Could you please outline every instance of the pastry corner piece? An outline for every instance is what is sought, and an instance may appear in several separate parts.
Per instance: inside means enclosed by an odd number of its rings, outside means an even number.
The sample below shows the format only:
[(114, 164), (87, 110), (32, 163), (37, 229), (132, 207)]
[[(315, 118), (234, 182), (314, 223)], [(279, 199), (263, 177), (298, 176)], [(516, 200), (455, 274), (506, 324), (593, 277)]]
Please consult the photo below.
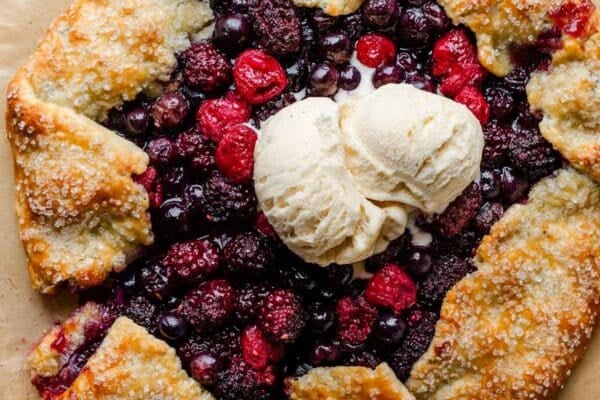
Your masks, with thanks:
[(575, 364), (581, 357), (592, 334), (600, 306), (600, 185), (570, 167), (544, 180), (532, 190), (528, 204), (512, 207), (483, 241), (476, 255), (477, 271), (461, 281), (449, 292), (444, 302), (434, 338), (427, 352), (414, 366), (407, 386), (418, 399), (428, 400), (479, 399), (549, 399), (561, 388)]
[(383, 362), (374, 370), (366, 367), (348, 366), (315, 368), (302, 377), (286, 380), (286, 392), (291, 400), (414, 400), (414, 398), (399, 380), (389, 366)]
[(212, 13), (207, 4), (194, 0), (76, 0), (55, 22), (31, 58), (17, 73), (9, 85), (7, 96), (7, 135), (13, 150), (17, 196), (17, 211), (21, 236), (29, 261), (28, 265), (34, 288), (43, 292), (54, 292), (64, 281), (75, 287), (88, 287), (98, 284), (113, 270), (120, 270), (138, 254), (140, 247), (152, 243), (147, 193), (132, 177), (144, 173), (148, 161), (144, 151), (100, 125), (108, 110), (144, 92), (152, 96), (168, 77), (176, 64), (175, 54), (189, 46), (191, 37), (203, 29), (212, 19)]
[(125, 317), (120, 317), (114, 323), (100, 346), (88, 361), (70, 387), (56, 399), (100, 400), (105, 399), (118, 399), (141, 400), (149, 399), (160, 400), (210, 400), (214, 398), (183, 370), (174, 350), (164, 342), (152, 336), (144, 329)]

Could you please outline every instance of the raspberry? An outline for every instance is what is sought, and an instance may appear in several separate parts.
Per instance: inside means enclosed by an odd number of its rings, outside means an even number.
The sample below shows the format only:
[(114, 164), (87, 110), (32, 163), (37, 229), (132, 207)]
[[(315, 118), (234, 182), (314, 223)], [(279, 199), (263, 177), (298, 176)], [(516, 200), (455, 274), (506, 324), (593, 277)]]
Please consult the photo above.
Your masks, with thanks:
[(460, 233), (475, 216), (482, 203), (482, 196), (477, 184), (473, 183), (458, 197), (449, 205), (443, 213), (434, 217), (434, 224), (440, 233), (447, 238), (451, 238)]
[(467, 87), (472, 86), (480, 86), (487, 73), (485, 69), (478, 61), (475, 45), (471, 42), (467, 35), (463, 30), (456, 29), (449, 32), (437, 41), (434, 47), (432, 56), (433, 60), (433, 65), (432, 70), (434, 75), (442, 78), (442, 82), (440, 86), (440, 90), (444, 95), (452, 97), (456, 96)]
[(341, 340), (352, 345), (359, 345), (366, 342), (372, 330), (372, 326), (377, 316), (377, 310), (372, 306), (362, 297), (354, 299), (350, 297), (343, 297), (338, 300), (336, 305), (338, 329), (338, 335)]
[(268, 341), (268, 340), (261, 330), (256, 325), (252, 325), (245, 328), (242, 334), (240, 341), (243, 360), (256, 370), (263, 370), (268, 367), (270, 363), (278, 361), (283, 355), (283, 347), (280, 345), (274, 345)]
[(215, 274), (219, 266), (219, 256), (218, 251), (212, 243), (208, 240), (194, 240), (186, 242), (178, 243), (171, 246), (163, 260), (163, 264), (175, 271), (178, 278), (187, 284), (197, 282)]
[(382, 64), (387, 64), (393, 62), (396, 56), (396, 49), (394, 43), (385, 35), (377, 33), (372, 33), (363, 36), (357, 41), (356, 48), (358, 60), (363, 64), (369, 67), (374, 68)]
[(249, 120), (251, 113), (250, 107), (242, 101), (231, 97), (227, 97), (222, 99), (214, 99), (208, 100), (202, 103), (199, 108), (196, 115), (199, 131), (207, 137), (216, 142), (220, 141), (227, 126), (244, 123)]
[(208, 41), (204, 41), (193, 45), (183, 54), (184, 65), (183, 69), (183, 73), (186, 83), (193, 88), (204, 92), (211, 93), (230, 85), (232, 78), (232, 68), (228, 59), (222, 54)]
[(158, 208), (162, 204), (163, 200), (163, 191), (162, 186), (158, 178), (158, 171), (153, 167), (151, 166), (146, 169), (142, 175), (136, 176), (135, 175), (134, 180), (139, 184), (146, 190), (149, 199), (150, 207), (154, 208)]
[(450, 289), (468, 273), (473, 271), (473, 267), (467, 260), (459, 258), (453, 255), (446, 255), (435, 261), (431, 272), (423, 280), (418, 283), (418, 294), (421, 303), (429, 307), (436, 307), (440, 305)]
[(477, 60), (476, 47), (470, 40), (465, 32), (460, 29), (456, 29), (449, 32), (442, 37), (435, 43), (432, 54), (433, 62), (432, 72), (436, 76), (440, 76), (449, 75), (461, 70), (465, 65), (478, 64)]
[(222, 326), (233, 312), (235, 297), (235, 291), (227, 281), (223, 280), (213, 280), (204, 283), (187, 293), (179, 309), (181, 315), (186, 318), (196, 331), (200, 333), (211, 331)]
[(253, 49), (245, 51), (236, 59), (234, 67), (234, 78), (239, 95), (247, 102), (254, 105), (263, 104), (282, 94), (286, 87), (288, 82), (283, 68), (276, 59), (262, 51)]
[(244, 220), (248, 220), (254, 217), (256, 211), (257, 199), (252, 187), (246, 185), (234, 184), (228, 181), (219, 171), (215, 171), (208, 177), (203, 186), (201, 206), (206, 220), (216, 223), (223, 223)]
[(480, 122), (482, 126), (488, 122), (490, 114), (490, 109), (484, 97), (476, 87), (468, 86), (461, 90), (459, 94), (455, 97), (455, 101), (459, 103), (464, 104), (475, 116)]
[(247, 232), (238, 235), (228, 243), (223, 250), (223, 261), (224, 267), (227, 273), (233, 276), (242, 277), (259, 277), (265, 274), (274, 259), (274, 255), (266, 238), (258, 233), (251, 232)]
[(409, 276), (397, 264), (388, 263), (372, 277), (367, 286), (365, 294), (365, 299), (371, 304), (376, 306), (389, 308), (398, 313), (416, 303), (416, 288), (415, 284)]
[(300, 21), (291, 3), (286, 1), (260, 0), (253, 13), (254, 21), (254, 27), (258, 40), (258, 44), (267, 51), (278, 56), (285, 56), (297, 52), (300, 48), (302, 39)]
[(213, 392), (219, 399), (228, 400), (253, 399), (270, 399), (273, 388), (276, 383), (276, 376), (271, 367), (267, 367), (264, 371), (258, 371), (254, 369), (240, 357), (234, 357), (229, 364), (229, 367), (222, 371), (218, 376)]
[(594, 3), (590, 0), (584, 0), (580, 1), (574, 1), (564, 2), (555, 10), (551, 11), (549, 15), (554, 25), (567, 34), (576, 37), (583, 37), (587, 32), (589, 27), (589, 23), (595, 9)]
[(254, 164), (254, 150), (257, 139), (256, 132), (251, 128), (245, 125), (233, 125), (226, 128), (223, 136), (218, 145), (215, 156), (217, 166), (225, 176), (235, 183), (246, 183), (252, 180)]
[(263, 332), (273, 340), (278, 342), (287, 343), (295, 341), (299, 336), (305, 325), (304, 315), (298, 298), (291, 290), (278, 289), (269, 294), (263, 301), (263, 306), (260, 312), (259, 319), (259, 326)]

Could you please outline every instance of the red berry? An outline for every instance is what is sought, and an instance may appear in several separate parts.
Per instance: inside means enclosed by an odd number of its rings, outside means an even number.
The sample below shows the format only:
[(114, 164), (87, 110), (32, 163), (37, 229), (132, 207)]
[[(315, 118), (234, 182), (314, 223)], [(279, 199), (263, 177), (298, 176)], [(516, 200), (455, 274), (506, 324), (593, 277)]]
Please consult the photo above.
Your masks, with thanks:
[(435, 43), (432, 54), (433, 62), (432, 72), (436, 76), (448, 75), (465, 65), (477, 63), (477, 54), (475, 45), (470, 40), (466, 33), (460, 29), (454, 29), (443, 36)]
[(244, 52), (236, 59), (234, 67), (234, 79), (238, 93), (244, 100), (253, 105), (266, 103), (283, 93), (288, 83), (286, 75), (284, 70), (277, 60), (260, 50), (251, 49)]
[(588, 32), (589, 22), (595, 10), (595, 4), (590, 0), (583, 0), (581, 1), (571, 1), (562, 3), (556, 10), (551, 11), (549, 15), (554, 25), (567, 34), (577, 37), (583, 36)]
[(374, 68), (381, 64), (394, 62), (396, 55), (396, 49), (392, 40), (382, 34), (372, 33), (363, 36), (359, 39), (356, 45), (357, 55), (358, 60), (366, 66)]
[(366, 342), (372, 330), (372, 326), (377, 316), (377, 310), (361, 297), (354, 299), (350, 297), (344, 297), (339, 299), (336, 306), (338, 327), (338, 335), (340, 339), (352, 345), (359, 345)]
[(199, 286), (186, 294), (179, 308), (180, 313), (192, 326), (197, 332), (202, 333), (213, 330), (220, 327), (225, 323), (232, 313), (234, 309), (236, 295), (235, 290), (226, 280), (214, 280), (204, 282)]
[(455, 98), (456, 102), (463, 104), (475, 115), (480, 122), (482, 126), (488, 122), (490, 114), (490, 109), (484, 97), (477, 88), (473, 87), (465, 87)]
[(284, 343), (292, 342), (298, 338), (302, 331), (305, 325), (304, 316), (300, 302), (297, 296), (289, 290), (280, 289), (272, 292), (264, 299), (262, 308), (259, 317), (259, 325), (262, 331), (266, 334), (273, 340)]
[(162, 185), (158, 178), (158, 172), (156, 168), (151, 166), (146, 169), (142, 175), (137, 176), (134, 178), (137, 183), (144, 187), (148, 195), (150, 207), (154, 208), (158, 208), (162, 204), (163, 198), (163, 192)]
[(197, 112), (197, 121), (200, 132), (209, 138), (216, 142), (220, 141), (224, 133), (226, 127), (246, 122), (249, 120), (251, 113), (250, 107), (242, 101), (231, 96), (226, 96), (225, 98), (208, 100), (201, 104)]
[(252, 181), (254, 162), (254, 150), (257, 139), (257, 134), (253, 129), (245, 125), (240, 124), (227, 127), (223, 136), (216, 150), (216, 162), (218, 167), (225, 176), (235, 183), (246, 183)]
[(259, 370), (263, 370), (268, 367), (270, 363), (278, 361), (283, 355), (283, 347), (280, 345), (275, 345), (271, 343), (257, 326), (253, 325), (245, 328), (243, 332), (240, 340), (243, 359), (253, 368)]
[(175, 271), (177, 276), (186, 283), (193, 283), (206, 278), (214, 274), (217, 270), (219, 266), (219, 254), (217, 248), (208, 240), (200, 240), (177, 243), (171, 246), (163, 260), (163, 264)]
[(433, 54), (433, 66), (432, 70), (434, 75), (443, 77), (440, 87), (440, 91), (447, 96), (454, 97), (467, 86), (480, 86), (487, 73), (484, 67), (479, 63), (475, 46), (463, 30), (456, 29), (449, 32), (437, 41), (434, 47)]
[(442, 79), (440, 90), (444, 96), (453, 97), (462, 91), (465, 87), (470, 86), (478, 87), (483, 81), (487, 72), (485, 70), (480, 64), (467, 64), (462, 67), (462, 69), (458, 70)]
[(255, 226), (257, 230), (261, 233), (266, 236), (274, 236), (277, 234), (276, 233), (273, 227), (268, 220), (265, 214), (261, 212), (260, 212), (257, 217), (255, 222)]
[(373, 305), (392, 309), (395, 312), (400, 312), (416, 303), (416, 296), (417, 290), (415, 284), (408, 274), (401, 269), (398, 265), (392, 263), (388, 263), (371, 278), (367, 286), (365, 293), (365, 297), (368, 302)]

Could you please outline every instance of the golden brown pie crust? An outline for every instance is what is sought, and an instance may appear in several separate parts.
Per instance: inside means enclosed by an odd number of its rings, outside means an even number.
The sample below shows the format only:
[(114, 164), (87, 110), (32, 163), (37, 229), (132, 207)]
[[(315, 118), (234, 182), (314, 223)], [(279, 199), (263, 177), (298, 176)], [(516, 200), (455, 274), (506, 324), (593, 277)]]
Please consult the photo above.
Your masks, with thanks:
[[(512, 207), (484, 240), (475, 258), (479, 271), (466, 277), (447, 295), (431, 347), (414, 367), (407, 385), (417, 399), (548, 399), (559, 389), (584, 350), (597, 317), (600, 298), (600, 186), (582, 173), (599, 180), (598, 76), (599, 58), (596, 16), (592, 17), (592, 34), (579, 40), (566, 38), (564, 48), (556, 54), (550, 69), (533, 77), (527, 91), (533, 108), (543, 111), (542, 134), (583, 174), (570, 167), (541, 182), (532, 191), (528, 204)], [(142, 151), (94, 122), (102, 119), (107, 110), (142, 91), (155, 92), (158, 82), (166, 80), (175, 63), (173, 53), (189, 45), (188, 34), (200, 30), (211, 17), (206, 7), (195, 1), (151, 0), (78, 0), (54, 24), (30, 62), (18, 72), (9, 89), (7, 124), (15, 159), (20, 227), (35, 288), (45, 292), (53, 291), (60, 282), (68, 281), (83, 287), (101, 282), (110, 270), (123, 268), (141, 245), (151, 243), (147, 195), (130, 177), (143, 171), (148, 161)], [(530, 42), (551, 25), (547, 13), (567, 0), (440, 0), (455, 23), (465, 23), (476, 33), (482, 64), (500, 76), (510, 72), (508, 53), (511, 44)], [(72, 398), (103, 398), (94, 389), (105, 372), (116, 370), (136, 385), (133, 373), (161, 359), (180, 370), (173, 355), (164, 356), (167, 346), (125, 319), (119, 319), (99, 351), (66, 394)], [(367, 377), (380, 376), (383, 366), (374, 371), (353, 367), (325, 369), (288, 383), (292, 398), (312, 398), (300, 393), (325, 393), (318, 399), (374, 399), (361, 391)], [(108, 350), (129, 351), (129, 346), (136, 346), (135, 363), (120, 364)], [(53, 354), (37, 367), (50, 375), (58, 367)], [(183, 372), (168, 377), (172, 387), (190, 381)], [(99, 386), (109, 393), (122, 393), (117, 385)], [(135, 344), (119, 333), (122, 329), (135, 336)], [(390, 386), (402, 385), (390, 378)]]
[(43, 292), (54, 292), (60, 283), (67, 282), (80, 287), (96, 286), (113, 270), (123, 269), (136, 254), (139, 248), (152, 242), (146, 191), (132, 179), (132, 175), (143, 173), (147, 166), (147, 156), (141, 149), (96, 122), (103, 120), (108, 110), (143, 91), (156, 92), (160, 82), (167, 80), (176, 63), (174, 54), (190, 45), (190, 35), (198, 33), (213, 17), (207, 4), (194, 0), (177, 1), (173, 0), (76, 0), (69, 9), (55, 21), (28, 63), (17, 72), (8, 89), (7, 133), (14, 155), (18, 213), (21, 237), (29, 260), (29, 269), (34, 288)]

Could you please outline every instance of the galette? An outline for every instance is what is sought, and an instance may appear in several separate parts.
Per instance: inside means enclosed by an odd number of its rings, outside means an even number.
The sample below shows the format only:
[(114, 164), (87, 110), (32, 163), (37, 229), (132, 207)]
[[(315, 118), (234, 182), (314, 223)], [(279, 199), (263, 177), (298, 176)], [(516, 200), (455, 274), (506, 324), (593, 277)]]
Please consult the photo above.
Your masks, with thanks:
[(559, 391), (588, 344), (600, 309), (600, 16), (591, 0), (214, 0), (76, 0), (56, 19), (28, 62), (17, 72), (8, 88), (7, 134), (13, 149), (20, 232), (34, 289), (49, 294), (68, 289), (78, 294), (82, 305), (43, 336), (27, 356), (33, 384), (43, 399), (450, 400), (550, 399)]

